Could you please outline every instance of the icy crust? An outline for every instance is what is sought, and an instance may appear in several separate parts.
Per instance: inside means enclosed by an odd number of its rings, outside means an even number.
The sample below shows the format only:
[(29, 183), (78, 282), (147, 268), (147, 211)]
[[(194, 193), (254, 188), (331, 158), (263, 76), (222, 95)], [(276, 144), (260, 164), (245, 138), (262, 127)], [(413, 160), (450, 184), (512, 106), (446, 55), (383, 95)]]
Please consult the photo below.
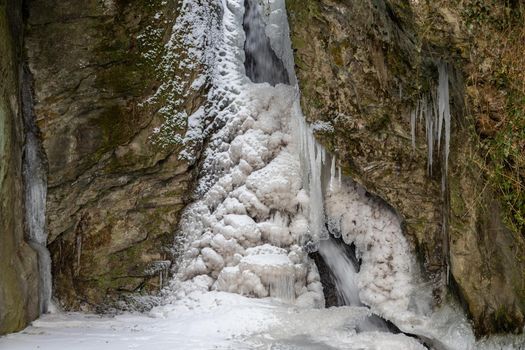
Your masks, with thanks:
[(361, 260), (361, 267), (356, 279), (361, 302), (370, 307), (372, 312), (392, 322), (404, 332), (417, 335), (428, 340), (440, 349), (473, 349), (475, 340), (471, 327), (461, 310), (450, 302), (435, 311), (431, 309), (432, 300), (431, 289), (418, 279), (419, 273), (406, 240), (402, 233), (400, 220), (394, 212), (377, 199), (371, 196), (358, 184), (348, 181), (344, 181), (339, 185), (328, 190), (325, 198), (326, 212), (331, 233), (342, 238), (346, 244), (355, 244), (358, 256)]
[(216, 107), (216, 129), (205, 155), (202, 177), (198, 189), (201, 198), (186, 210), (181, 223), (181, 232), (185, 241), (179, 249), (183, 255), (172, 287), (179, 298), (195, 290), (209, 290), (226, 291), (259, 298), (269, 296), (308, 307), (324, 307), (324, 298), (316, 266), (298, 244), (307, 227), (308, 196), (302, 190), (300, 162), (290, 136), (290, 122), (296, 97), (295, 89), (287, 85), (253, 84), (244, 74), (244, 34), (242, 25), (244, 0), (223, 1), (223, 44), (217, 47), (218, 63), (212, 79), (213, 85), (209, 97)]
[[(125, 314), (114, 317), (73, 313), (45, 315), (21, 332), (0, 337), (0, 349), (19, 350), (39, 349), (44, 350), (66, 349), (71, 350), (96, 350), (153, 349), (158, 350), (191, 349), (205, 350), (214, 349), (283, 349), (294, 350), (317, 349), (372, 350), (422, 350), (427, 349), (414, 338), (405, 335), (382, 332), (357, 332), (358, 325), (370, 314), (368, 309), (361, 307), (345, 307), (322, 309), (291, 308), (287, 305), (268, 299), (247, 298), (237, 294), (219, 292), (193, 293), (171, 304), (156, 307), (147, 314)], [(495, 337), (462, 347), (458, 346), (450, 349), (488, 350), (503, 349), (523, 349), (524, 335), (516, 336)], [(444, 349), (435, 345), (435, 349)]]
[(373, 199), (369, 197), (363, 189), (346, 181), (332, 191), (328, 191), (325, 201), (327, 214), (330, 218), (330, 231), (337, 236), (342, 236), (343, 240), (348, 244), (354, 243), (359, 257), (363, 260), (358, 277), (359, 296), (362, 302), (372, 307), (376, 313), (388, 319), (400, 316), (409, 309), (414, 286), (412, 266), (416, 265), (411, 260), (408, 245), (400, 229), (401, 225), (395, 214)]

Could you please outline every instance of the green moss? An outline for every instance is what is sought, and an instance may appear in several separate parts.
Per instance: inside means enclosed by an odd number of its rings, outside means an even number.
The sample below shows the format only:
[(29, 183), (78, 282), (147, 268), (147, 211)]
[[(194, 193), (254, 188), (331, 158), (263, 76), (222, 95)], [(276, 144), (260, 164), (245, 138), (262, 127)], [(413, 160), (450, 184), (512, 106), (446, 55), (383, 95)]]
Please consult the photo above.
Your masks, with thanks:
[(101, 70), (97, 75), (97, 79), (96, 83), (97, 87), (103, 91), (109, 89), (115, 94), (129, 97), (138, 97), (143, 95), (147, 86), (146, 82), (148, 81), (143, 71), (137, 66), (136, 62), (130, 61), (125, 61), (107, 69)]
[(460, 216), (464, 214), (467, 210), (466, 205), (462, 196), (462, 189), (459, 183), (459, 177), (449, 177), (450, 201), (450, 205), (451, 213), (454, 215)]
[[(303, 38), (298, 36), (294, 36), (292, 39), (292, 45), (294, 49), (300, 50), (305, 48), (309, 46), (308, 45)], [(296, 58), (301, 62), (300, 56)], [(298, 63), (296, 59), (295, 64), (299, 64)]]
[(287, 11), (290, 15), (294, 16), (294, 21), (300, 23), (307, 23), (315, 18), (323, 21), (321, 10), (319, 6), (319, 1), (311, 0), (291, 0), (286, 2)]
[(492, 320), (494, 329), (498, 332), (509, 333), (514, 332), (516, 327), (516, 323), (513, 316), (508, 311), (505, 306), (502, 306), (496, 310), (492, 316)]

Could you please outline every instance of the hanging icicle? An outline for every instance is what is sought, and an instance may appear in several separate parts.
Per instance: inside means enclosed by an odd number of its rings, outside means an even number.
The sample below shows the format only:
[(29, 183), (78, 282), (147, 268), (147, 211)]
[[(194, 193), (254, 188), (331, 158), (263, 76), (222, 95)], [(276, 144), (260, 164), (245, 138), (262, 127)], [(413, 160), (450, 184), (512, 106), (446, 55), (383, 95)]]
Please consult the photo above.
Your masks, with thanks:
[[(424, 122), (426, 135), (428, 166), (428, 174), (432, 175), (434, 162), (433, 157), (435, 151), (442, 152), (443, 157), (442, 170), (442, 189), (445, 190), (447, 173), (448, 173), (448, 162), (450, 143), (451, 121), (450, 105), (449, 86), (449, 77), (448, 64), (441, 61), (438, 65), (438, 70), (439, 76), (436, 90), (421, 98), (417, 103), (416, 108), (412, 111), (410, 116), (411, 122), (411, 130), (412, 146), (414, 150), (416, 146), (416, 128), (418, 122)], [(442, 138), (444, 138), (444, 148), (442, 148)]]

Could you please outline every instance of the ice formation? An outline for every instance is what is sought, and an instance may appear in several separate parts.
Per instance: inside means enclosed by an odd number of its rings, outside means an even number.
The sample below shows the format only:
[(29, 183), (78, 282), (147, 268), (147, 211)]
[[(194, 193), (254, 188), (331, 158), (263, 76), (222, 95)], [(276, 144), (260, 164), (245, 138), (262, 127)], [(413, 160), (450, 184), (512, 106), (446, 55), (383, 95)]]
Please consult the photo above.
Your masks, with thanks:
[[(205, 151), (196, 195), (198, 199), (185, 210), (177, 237), (179, 259), (175, 276), (165, 290), (168, 303), (154, 308), (147, 316), (125, 315), (109, 319), (75, 314), (46, 316), (22, 333), (0, 339), (0, 345), (15, 349), (26, 349), (35, 345), (49, 349), (58, 347), (110, 349), (145, 348), (172, 349), (174, 344), (187, 349), (305, 348), (422, 350), (426, 348), (415, 338), (389, 332), (384, 322), (372, 322), (374, 314), (391, 321), (402, 331), (424, 339), (437, 349), (455, 350), (490, 349), (493, 344), (506, 344), (501, 341), (475, 343), (473, 333), (461, 310), (450, 303), (436, 310), (431, 310), (431, 292), (421, 280), (408, 244), (402, 233), (400, 219), (393, 210), (358, 184), (344, 178), (335, 158), (316, 142), (313, 131), (331, 132), (328, 124), (307, 125), (302, 115), (290, 44), (284, 0), (220, 0), (221, 11), (206, 1), (183, 0), (173, 34), (192, 44), (191, 58), (206, 66), (205, 75), (195, 85), (210, 83), (209, 102), (189, 117), (184, 145), (210, 138)], [(449, 145), (450, 113), (448, 105), (448, 74), (445, 66), (439, 66), (440, 80), (438, 91), (431, 101), (422, 100), (412, 118), (412, 134), (415, 141), (416, 118), (426, 119), (430, 167), (433, 147), (441, 148), (441, 129), (445, 130), (445, 168)], [(318, 249), (335, 277), (338, 291), (347, 306), (324, 309), (324, 296), (317, 268), (306, 252)], [(357, 270), (344, 251), (329, 240), (330, 235), (354, 245), (361, 264)], [(38, 209), (42, 193), (36, 180), (36, 191), (30, 195)], [(168, 55), (163, 70), (171, 71), (174, 56)], [(172, 93), (175, 85), (160, 88), (159, 93)], [(170, 264), (166, 262), (153, 268), (162, 273)], [(186, 149), (189, 162), (195, 162), (193, 150)], [(179, 38), (171, 38), (167, 48), (173, 48)], [(187, 57), (177, 64), (194, 64)], [(41, 239), (44, 232), (37, 229), (35, 237)], [(35, 225), (39, 227), (41, 217), (35, 216)], [(175, 113), (175, 122), (182, 116)]]
[(43, 158), (43, 154), (38, 136), (38, 132), (33, 111), (32, 93), (28, 86), (23, 90), (24, 108), (24, 124), (26, 131), (26, 141), (24, 147), (23, 173), (25, 198), (25, 219), (28, 244), (37, 252), (39, 276), (39, 309), (40, 313), (45, 313), (49, 311), (51, 300), (52, 287), (51, 268), (51, 258), (47, 246), (46, 217), (47, 174)]
[(132, 349), (147, 350), (153, 348), (157, 350), (190, 349), (200, 350), (219, 349), (224, 350), (245, 349), (277, 349), (300, 350), (310, 349), (381, 350), (422, 350), (426, 349), (415, 339), (399, 334), (372, 332), (357, 333), (354, 328), (368, 313), (366, 309), (345, 307), (334, 309), (303, 309), (291, 310), (269, 299), (247, 298), (236, 294), (220, 292), (210, 292), (195, 295), (190, 299), (179, 300), (172, 304), (155, 308), (145, 315), (137, 314), (125, 314), (110, 318), (76, 313), (48, 315), (35, 322), (23, 332), (0, 338), (0, 349), (19, 350), (39, 349), (44, 350), (64, 349), (73, 350), (127, 350)]
[[(428, 160), (428, 171), (431, 175), (434, 161), (433, 157), (435, 151), (442, 152), (443, 164), (442, 173), (443, 191), (445, 186), (446, 178), (448, 171), (448, 163), (450, 143), (451, 121), (450, 101), (449, 90), (449, 74), (448, 65), (444, 62), (438, 63), (438, 72), (439, 76), (437, 89), (426, 96), (423, 96), (418, 102), (415, 109), (411, 113), (411, 128), (412, 146), (415, 150), (416, 144), (416, 131), (418, 121), (424, 124), (426, 133)], [(442, 139), (444, 139), (444, 146), (442, 150)]]
[[(181, 231), (185, 239), (181, 249), (184, 254), (175, 284), (179, 283), (178, 294), (201, 288), (232, 292), (255, 297), (271, 296), (281, 300), (307, 306), (323, 306), (324, 299), (316, 267), (299, 244), (308, 226), (308, 195), (302, 188), (300, 164), (296, 147), (291, 137), (292, 117), (297, 97), (295, 88), (288, 84), (288, 72), (280, 59), (271, 48), (270, 40), (267, 36), (260, 6), (255, 2), (248, 2), (246, 14), (243, 0), (225, 2), (222, 27), (224, 41), (217, 45), (218, 61), (210, 97), (215, 102), (220, 129), (214, 133), (204, 161), (204, 173), (197, 191), (203, 196), (188, 208), (182, 220)], [(248, 66), (246, 72), (244, 63), (252, 61)]]
[[(388, 319), (398, 317), (409, 309), (414, 286), (413, 276), (417, 275), (413, 269), (414, 264), (409, 253), (410, 250), (400, 228), (400, 222), (396, 215), (383, 204), (368, 195), (365, 190), (356, 184), (344, 181), (336, 190), (328, 192), (326, 198), (326, 208), (327, 214), (330, 218), (330, 230), (341, 237), (348, 244), (354, 243), (362, 261), (361, 268), (357, 278), (359, 298), (364, 304), (370, 305), (376, 313)], [(423, 315), (425, 310), (420, 310)]]
[[(422, 281), (408, 243), (403, 235), (400, 220), (395, 212), (379, 199), (371, 195), (357, 183), (344, 179), (336, 188), (328, 189), (325, 195), (325, 207), (328, 226), (330, 233), (337, 237), (341, 237), (346, 244), (355, 244), (357, 257), (361, 260), (360, 269), (352, 283), (346, 283), (350, 294), (356, 284), (360, 302), (369, 307), (372, 313), (395, 324), (401, 331), (427, 339), (437, 348), (450, 349), (472, 349), (474, 342), (474, 335), (467, 320), (460, 309), (445, 305), (434, 311), (431, 306), (432, 302), (431, 288)], [(344, 263), (339, 259), (339, 264)]]
[[(212, 77), (212, 87), (209, 97), (214, 102), (212, 112), (216, 114), (213, 135), (206, 151), (197, 192), (199, 199), (187, 208), (183, 216), (178, 239), (183, 238), (178, 250), (181, 257), (171, 288), (178, 299), (196, 292), (222, 291), (260, 298), (269, 296), (289, 304), (306, 308), (318, 308), (324, 306), (324, 297), (317, 268), (307, 253), (318, 249), (322, 241), (328, 239), (330, 234), (341, 237), (348, 244), (354, 244), (362, 262), (360, 271), (353, 276), (354, 283), (344, 289), (354, 307), (368, 306), (373, 313), (393, 322), (403, 331), (437, 340), (447, 326), (439, 322), (431, 308), (431, 292), (418, 279), (418, 273), (408, 244), (402, 232), (400, 219), (387, 205), (372, 197), (360, 186), (343, 178), (335, 158), (315, 141), (313, 127), (306, 123), (300, 108), (300, 96), (293, 70), (293, 58), (288, 37), (287, 23), (283, 21), (284, 1), (265, 2), (263, 7), (255, 0), (247, 0), (247, 14), (244, 0), (223, 0), (222, 41), (216, 43), (217, 60)], [(469, 338), (469, 328), (464, 328), (460, 334), (445, 341), (446, 347)], [(439, 107), (445, 126), (450, 124), (446, 105)], [(437, 119), (436, 126), (428, 125), (431, 132), (437, 130), (441, 119)], [(367, 330), (386, 330), (376, 324)], [(445, 102), (447, 98), (445, 90), (439, 97)], [(455, 322), (451, 327), (457, 327), (465, 323)], [(446, 71), (439, 71), (447, 82)], [(264, 64), (257, 63), (263, 57)]]

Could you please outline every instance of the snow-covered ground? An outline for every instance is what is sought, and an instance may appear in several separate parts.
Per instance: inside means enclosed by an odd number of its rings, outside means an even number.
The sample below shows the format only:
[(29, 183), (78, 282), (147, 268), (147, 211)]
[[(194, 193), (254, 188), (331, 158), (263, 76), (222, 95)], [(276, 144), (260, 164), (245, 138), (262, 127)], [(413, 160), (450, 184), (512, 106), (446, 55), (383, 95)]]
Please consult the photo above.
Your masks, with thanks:
[[(323, 309), (300, 308), (281, 303), (269, 298), (257, 299), (226, 292), (196, 293), (172, 304), (158, 307), (145, 314), (125, 314), (113, 317), (75, 313), (49, 314), (45, 315), (21, 332), (0, 337), (0, 350), (127, 350), (131, 349), (166, 350), (207, 350), (220, 349), (243, 350), (251, 349), (294, 350), (312, 349), (323, 350), (337, 349), (346, 350), (420, 350), (427, 349), (414, 338), (403, 335), (384, 332), (356, 332), (355, 327), (366, 317), (368, 310), (358, 307), (343, 307)], [(525, 338), (505, 336), (469, 344), (467, 350), (524, 350)]]
[(354, 329), (357, 323), (367, 315), (367, 310), (363, 308), (344, 307), (327, 309), (304, 309), (287, 306), (269, 298), (261, 299), (248, 298), (237, 294), (221, 292), (210, 292), (206, 293), (195, 293), (173, 304), (159, 307), (146, 314), (128, 314), (112, 317), (81, 314), (77, 313), (45, 315), (23, 331), (0, 338), (0, 350), (27, 350), (31, 349), (52, 350), (62, 349), (69, 350), (99, 350), (150, 349), (157, 350), (190, 349), (357, 349), (380, 349), (399, 350), (424, 349), (415, 339), (402, 335), (374, 332), (356, 333)]

